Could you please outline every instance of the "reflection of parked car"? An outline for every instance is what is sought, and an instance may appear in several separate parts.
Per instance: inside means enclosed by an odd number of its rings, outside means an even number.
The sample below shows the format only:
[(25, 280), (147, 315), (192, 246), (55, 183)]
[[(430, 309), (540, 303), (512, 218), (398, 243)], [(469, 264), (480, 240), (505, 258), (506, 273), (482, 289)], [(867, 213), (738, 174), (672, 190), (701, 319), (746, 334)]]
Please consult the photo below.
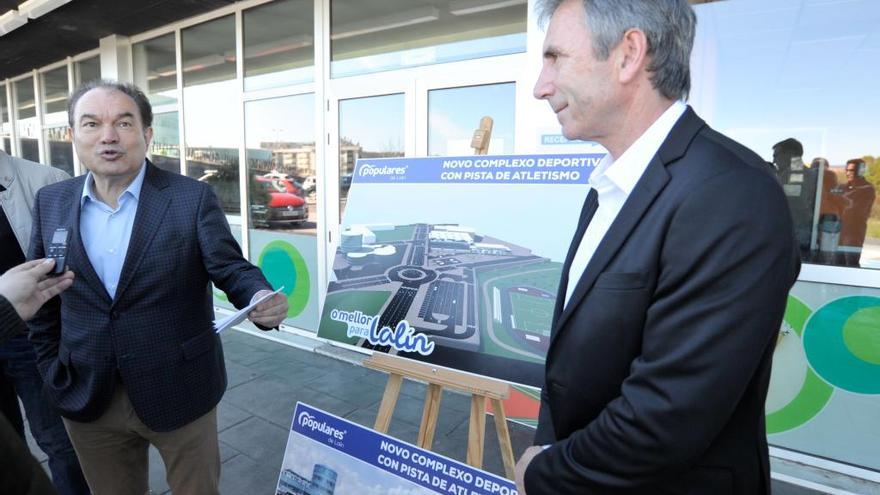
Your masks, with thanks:
[(316, 176), (308, 176), (302, 181), (302, 186), (306, 194), (310, 194), (316, 191)]
[[(272, 227), (278, 225), (287, 225), (300, 224), (308, 219), (308, 206), (303, 198), (288, 192), (288, 186), (282, 181), (277, 183), (271, 179), (262, 180), (256, 176), (255, 180), (249, 181), (250, 213), (250, 219), (254, 227)], [(238, 214), (240, 210), (240, 201), (237, 177), (213, 170), (207, 170), (198, 180), (209, 183), (212, 187), (226, 213)], [(295, 188), (294, 184), (289, 184), (290, 189)]]
[(304, 198), (307, 194), (302, 184), (292, 179), (286, 178), (269, 177), (265, 175), (263, 176), (256, 176), (256, 181), (269, 185), (276, 190), (280, 192), (285, 192), (296, 195)]
[(303, 198), (287, 191), (286, 187), (279, 188), (277, 182), (271, 180), (263, 181), (258, 177), (255, 183), (259, 185), (258, 189), (265, 191), (269, 196), (268, 202), (263, 205), (251, 204), (251, 219), (255, 226), (270, 227), (280, 224), (300, 224), (308, 219), (308, 206)]
[(340, 177), (340, 185), (341, 189), (346, 190), (350, 188), (352, 180), (352, 173), (348, 173), (343, 175)]
[(206, 169), (203, 174), (197, 180), (210, 184), (220, 203), (222, 208), (226, 214), (239, 215), (241, 211), (240, 206), (238, 178), (237, 175), (228, 173), (224, 170), (210, 169)]

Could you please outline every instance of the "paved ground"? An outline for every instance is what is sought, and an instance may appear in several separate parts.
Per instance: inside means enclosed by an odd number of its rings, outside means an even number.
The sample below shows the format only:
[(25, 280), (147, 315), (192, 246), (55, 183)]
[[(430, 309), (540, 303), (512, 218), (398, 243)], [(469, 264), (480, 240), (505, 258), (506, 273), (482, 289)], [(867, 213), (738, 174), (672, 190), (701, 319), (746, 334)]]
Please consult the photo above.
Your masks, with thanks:
[[(274, 494), (295, 403), (300, 401), (371, 427), (375, 419), (387, 375), (307, 350), (303, 350), (232, 329), (222, 335), (226, 358), (229, 382), (228, 389), (220, 405), (218, 422), (222, 464), (221, 493), (235, 495)], [(465, 460), (469, 397), (444, 391), (439, 422), (433, 450), (459, 460)], [(425, 390), (425, 385), (408, 381), (404, 384), (389, 434), (410, 442), (415, 442)], [(503, 470), (491, 415), (486, 426), (485, 469), (501, 475)], [(171, 493), (164, 477), (164, 466), (156, 450), (151, 450), (150, 480), (153, 494)], [(515, 456), (531, 443), (532, 430), (514, 423), (509, 423)], [(821, 493), (774, 481), (774, 495), (808, 495)], [(32, 450), (45, 465), (46, 457), (29, 437)]]

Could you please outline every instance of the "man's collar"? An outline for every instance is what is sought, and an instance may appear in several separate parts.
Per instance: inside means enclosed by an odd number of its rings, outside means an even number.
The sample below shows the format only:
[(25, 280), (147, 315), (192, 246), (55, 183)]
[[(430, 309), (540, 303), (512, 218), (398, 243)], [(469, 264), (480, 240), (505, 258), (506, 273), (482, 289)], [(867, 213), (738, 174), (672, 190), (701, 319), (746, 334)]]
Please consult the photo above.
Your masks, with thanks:
[[(119, 197), (120, 201), (125, 194), (130, 194), (134, 199), (138, 199), (144, 182), (147, 166), (147, 161), (145, 160), (136, 176), (123, 193)], [(94, 180), (92, 173), (89, 171), (86, 176), (80, 203), (81, 207), (87, 199), (91, 201), (100, 201), (94, 193), (92, 187)]]
[(658, 151), (676, 123), (688, 108), (684, 102), (677, 100), (656, 120), (651, 125), (616, 161), (608, 153), (591, 177), (591, 183), (593, 179), (593, 175), (600, 174), (596, 180), (603, 176), (628, 195), (634, 188), (650, 162)]

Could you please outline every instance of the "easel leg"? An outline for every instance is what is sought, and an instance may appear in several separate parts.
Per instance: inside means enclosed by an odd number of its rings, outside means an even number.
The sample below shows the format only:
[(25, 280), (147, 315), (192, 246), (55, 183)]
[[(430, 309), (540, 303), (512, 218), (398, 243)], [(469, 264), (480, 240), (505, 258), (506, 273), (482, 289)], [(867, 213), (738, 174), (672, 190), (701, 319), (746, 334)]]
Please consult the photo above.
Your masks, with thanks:
[(432, 446), (439, 414), (439, 408), (442, 396), (442, 386), (435, 384), (429, 384), (426, 394), (424, 406), (417, 443), (419, 447), (430, 450)]
[(468, 443), (466, 463), (481, 470), (483, 461), (485, 432), (486, 396), (472, 395), (469, 425)]
[(393, 413), (396, 405), (403, 380), (403, 376), (399, 374), (390, 374), (383, 396), (374, 426), (375, 430), (382, 433), (387, 433), (389, 428)]
[(512, 444), (502, 401), (498, 399), (492, 399), (492, 403), (494, 415), (494, 421), (506, 475), (508, 479), (514, 480), (514, 474), (515, 462), (512, 448)]

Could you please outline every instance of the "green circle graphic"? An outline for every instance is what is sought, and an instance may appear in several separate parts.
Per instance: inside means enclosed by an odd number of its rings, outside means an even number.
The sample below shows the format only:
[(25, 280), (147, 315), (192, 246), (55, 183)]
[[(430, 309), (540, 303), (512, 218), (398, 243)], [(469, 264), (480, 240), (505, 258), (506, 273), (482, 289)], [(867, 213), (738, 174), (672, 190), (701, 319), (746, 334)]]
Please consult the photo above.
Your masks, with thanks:
[[(877, 332), (880, 332), (880, 298), (867, 296), (849, 296), (832, 301), (815, 312), (808, 322), (804, 332), (804, 346), (809, 362), (818, 375), (832, 385), (851, 392), (866, 394), (880, 394), (880, 364), (871, 361), (877, 357)], [(852, 352), (852, 348), (860, 348), (858, 355)]]
[[(779, 433), (793, 429), (807, 423), (823, 409), (830, 399), (833, 393), (833, 388), (819, 378), (813, 370), (807, 367), (806, 374), (802, 387), (795, 397), (781, 409), (766, 415), (766, 429), (768, 434)], [(807, 321), (812, 313), (811, 309), (799, 299), (790, 295), (788, 299), (784, 317), (784, 324), (791, 328), (794, 334), (789, 334), (780, 338), (790, 338), (801, 337)]]
[(262, 270), (267, 279), (274, 288), (284, 287), (282, 291), (288, 298), (288, 316), (293, 317), (299, 315), (306, 308), (310, 295), (310, 279), (308, 267), (304, 258), (294, 246), (284, 241), (276, 240), (267, 244), (262, 251), (259, 258), (258, 265)]
[(859, 310), (848, 319), (844, 325), (844, 341), (848, 350), (858, 358), (871, 364), (880, 365), (880, 305)]

